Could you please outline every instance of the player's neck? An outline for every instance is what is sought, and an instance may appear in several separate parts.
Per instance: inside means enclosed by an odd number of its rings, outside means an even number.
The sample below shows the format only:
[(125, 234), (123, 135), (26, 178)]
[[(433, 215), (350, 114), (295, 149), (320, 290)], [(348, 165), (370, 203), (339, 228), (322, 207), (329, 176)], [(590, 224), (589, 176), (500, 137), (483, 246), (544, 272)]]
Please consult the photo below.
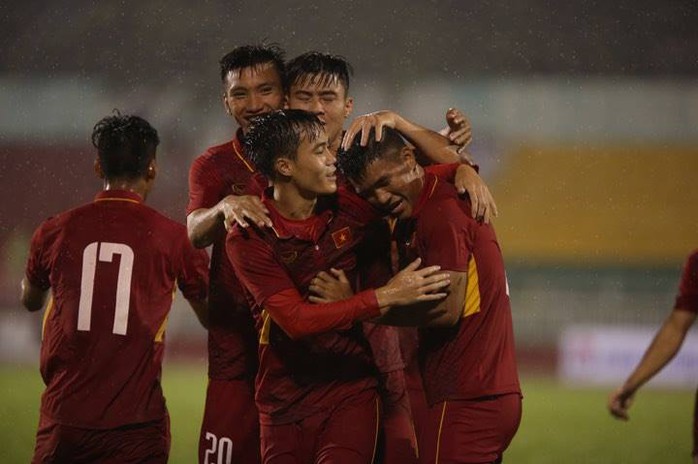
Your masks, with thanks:
[(104, 182), (103, 190), (107, 191), (112, 190), (119, 190), (132, 192), (138, 194), (145, 201), (150, 190), (148, 183), (145, 179), (105, 179)]
[(317, 195), (313, 194), (305, 194), (297, 189), (296, 186), (289, 183), (279, 183), (274, 185), (274, 192), (273, 201), (276, 208), (281, 215), (289, 219), (298, 220), (307, 219), (315, 214), (315, 208), (317, 201)]

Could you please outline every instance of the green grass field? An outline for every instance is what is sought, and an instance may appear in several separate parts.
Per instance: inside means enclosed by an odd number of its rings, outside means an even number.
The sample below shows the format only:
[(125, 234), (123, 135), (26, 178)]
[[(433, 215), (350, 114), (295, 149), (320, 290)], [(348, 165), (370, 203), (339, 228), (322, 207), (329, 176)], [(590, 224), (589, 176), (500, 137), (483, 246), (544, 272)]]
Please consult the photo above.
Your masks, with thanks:
[[(626, 424), (612, 420), (605, 410), (606, 390), (563, 388), (550, 379), (523, 377), (524, 415), (520, 429), (505, 457), (507, 463), (561, 464), (576, 463), (690, 463), (692, 409), (694, 393), (690, 391), (668, 391), (646, 390), (641, 392), (631, 413), (632, 420)], [(32, 454), (35, 430), (38, 418), (38, 404), (42, 386), (37, 369), (0, 366), (0, 464), (28, 463)], [(206, 383), (204, 367), (175, 365), (166, 365), (164, 376), (164, 386), (172, 423), (172, 437), (171, 464), (195, 463), (199, 428)]]

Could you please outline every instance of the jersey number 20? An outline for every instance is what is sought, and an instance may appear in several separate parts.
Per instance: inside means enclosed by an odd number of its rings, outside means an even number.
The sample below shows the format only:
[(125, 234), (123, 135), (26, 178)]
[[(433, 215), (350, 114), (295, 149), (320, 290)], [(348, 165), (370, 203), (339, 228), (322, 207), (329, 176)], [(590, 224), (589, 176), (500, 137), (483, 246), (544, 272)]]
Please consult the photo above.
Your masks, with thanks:
[(112, 262), (114, 255), (121, 255), (117, 281), (115, 311), (113, 334), (126, 335), (127, 328), (134, 255), (133, 250), (125, 244), (106, 242), (92, 242), (83, 250), (81, 286), (78, 314), (78, 321), (77, 330), (82, 331), (90, 331), (91, 317), (97, 262)]

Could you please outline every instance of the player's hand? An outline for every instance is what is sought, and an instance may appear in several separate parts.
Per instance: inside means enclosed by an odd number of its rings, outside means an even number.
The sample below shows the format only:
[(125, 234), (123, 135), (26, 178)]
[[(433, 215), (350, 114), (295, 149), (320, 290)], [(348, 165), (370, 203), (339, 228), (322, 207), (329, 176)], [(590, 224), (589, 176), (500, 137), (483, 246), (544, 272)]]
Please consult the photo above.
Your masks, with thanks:
[(375, 128), (375, 137), (376, 141), (382, 140), (383, 127), (395, 128), (398, 122), (399, 115), (392, 111), (386, 110), (382, 110), (357, 117), (345, 132), (342, 143), (341, 148), (345, 150), (349, 148), (356, 135), (361, 133), (360, 145), (365, 146), (368, 142), (371, 128)]
[(260, 227), (271, 227), (272, 223), (268, 215), (268, 210), (259, 197), (251, 195), (240, 196), (232, 195), (227, 195), (220, 203), (221, 212), (224, 217), (224, 225), (227, 231), (236, 223), (245, 228), (249, 226), (249, 222), (256, 224)]
[(471, 208), (472, 217), (479, 221), (483, 221), (484, 223), (488, 223), (498, 215), (498, 210), (493, 197), (488, 187), (473, 167), (463, 164), (457, 168), (454, 184), (457, 190), (461, 194), (468, 193), (471, 201)]
[(446, 117), (447, 126), (442, 132), (453, 144), (458, 146), (457, 152), (461, 154), (472, 141), (472, 128), (469, 120), (462, 111), (456, 108), (449, 108), (446, 113), (445, 117)]
[(353, 291), (349, 282), (343, 270), (339, 269), (331, 268), (329, 273), (322, 271), (312, 280), (309, 289), (311, 293), (308, 300), (313, 303), (328, 303), (347, 299), (353, 296)]
[(447, 296), (446, 288), (450, 285), (450, 274), (440, 272), (440, 266), (432, 266), (420, 269), (421, 259), (417, 258), (397, 274), (383, 287), (376, 290), (376, 294), (380, 308), (386, 308), (390, 306), (402, 306), (422, 302), (440, 300)]
[(609, 395), (607, 407), (612, 416), (618, 419), (626, 421), (629, 420), (628, 410), (632, 404), (634, 395), (634, 392), (628, 391), (622, 387), (620, 387)]

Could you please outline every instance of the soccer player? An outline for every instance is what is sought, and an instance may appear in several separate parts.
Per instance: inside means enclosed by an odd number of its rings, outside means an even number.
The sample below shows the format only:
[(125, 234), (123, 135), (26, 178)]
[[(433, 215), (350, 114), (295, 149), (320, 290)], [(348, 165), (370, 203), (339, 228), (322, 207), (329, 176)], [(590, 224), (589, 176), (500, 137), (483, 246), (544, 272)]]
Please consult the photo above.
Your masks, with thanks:
[[(684, 265), (679, 287), (679, 292), (675, 302), (674, 308), (667, 317), (639, 364), (622, 385), (610, 395), (607, 406), (611, 414), (618, 419), (629, 420), (628, 410), (632, 404), (636, 391), (660, 371), (675, 355), (679, 350), (698, 313), (698, 250), (695, 250), (688, 258)], [(698, 464), (698, 401), (694, 411), (693, 442), (693, 462)]]
[(416, 161), (414, 152), (393, 128), (384, 128), (379, 143), (374, 130), (355, 137), (349, 149), (340, 153), (338, 163), (341, 170), (360, 195), (385, 214), (397, 219), (395, 236), (401, 260), (406, 262), (420, 256), (427, 265), (439, 265), (451, 275), (449, 295), (445, 300), (398, 312), (389, 311), (382, 319), (383, 323), (420, 326), (419, 356), (426, 395), (429, 406), (427, 425), (419, 438), (420, 463), (498, 463), (519, 426), (521, 414), (521, 396), (514, 354), (513, 331), (508, 289), (501, 252), (492, 226), (474, 219), (469, 199), (461, 199), (453, 186), (424, 171)]
[(416, 271), (417, 262), (411, 264), (384, 287), (359, 293), (348, 300), (326, 304), (308, 304), (309, 287), (319, 269), (342, 268), (352, 280), (356, 272), (355, 246), (362, 239), (364, 223), (378, 216), (368, 205), (351, 195), (330, 195), (337, 191), (334, 154), (328, 149), (328, 138), (319, 119), (306, 111), (289, 110), (272, 113), (257, 120), (248, 134), (246, 147), (255, 164), (272, 182), (273, 190), (266, 192), (264, 199), (274, 228), (236, 228), (228, 235), (226, 248), (234, 269), (254, 301), (253, 309), (260, 334), (260, 368), (257, 378), (257, 402), (260, 414), (263, 463), (307, 463), (318, 462), (351, 463), (372, 462), (377, 438), (378, 408), (373, 361), (360, 327), (353, 323), (380, 315), (389, 306), (444, 298), (444, 293), (431, 293), (448, 284), (435, 266)]
[[(414, 352), (405, 343), (401, 348), (399, 340), (410, 340), (412, 329), (402, 327), (400, 335), (397, 328), (366, 323), (366, 331), (385, 385), (383, 418), (384, 442), (381, 448), (383, 462), (407, 464), (416, 460), (416, 443), (409, 402), (405, 393), (407, 381), (413, 388), (414, 403), (422, 404), (421, 378), (413, 362), (409, 370), (411, 377), (406, 381), (402, 371), (406, 367), (399, 348)], [(327, 132), (330, 151), (336, 153), (342, 141), (344, 121), (351, 115), (353, 108), (353, 98), (349, 95), (350, 77), (353, 72), (351, 65), (340, 56), (311, 51), (298, 56), (288, 62), (286, 68), (288, 107), (295, 109), (301, 109), (315, 113), (323, 123)], [(465, 148), (472, 138), (469, 122), (459, 110), (449, 109), (446, 116), (448, 125), (447, 138), (420, 126), (390, 111), (382, 111), (359, 117), (350, 127), (350, 132), (370, 125), (398, 127), (422, 152), (430, 154), (422, 160), (426, 162), (454, 162), (459, 160), (459, 155), (448, 146), (453, 143)], [(489, 213), (496, 214), (496, 206), (487, 188), (473, 168), (462, 181), (474, 202), (476, 212), (489, 220)], [(341, 275), (338, 270), (330, 270), (334, 275), (329, 275), (324, 271), (318, 274), (319, 281), (330, 282), (332, 278)], [(387, 248), (390, 242), (373, 237), (366, 242), (376, 242)], [(382, 234), (380, 227), (374, 227), (372, 234)], [(379, 245), (375, 251), (381, 252)]]
[(41, 411), (33, 463), (97, 462), (103, 463), (145, 462), (167, 463), (170, 442), (169, 421), (160, 382), (166, 324), (176, 286), (180, 289), (204, 324), (206, 320), (207, 271), (208, 257), (204, 251), (194, 249), (188, 241), (185, 227), (165, 217), (143, 204), (153, 185), (157, 171), (155, 156), (159, 141), (157, 133), (146, 121), (136, 116), (117, 115), (103, 118), (94, 128), (92, 140), (98, 151), (95, 169), (105, 186), (92, 203), (59, 214), (43, 222), (33, 235), (21, 296), (22, 303), (30, 312), (43, 308), (50, 288), (53, 293), (44, 314), (40, 366), (46, 388), (41, 399)]
[(284, 103), (283, 80), (284, 73), (283, 52), (276, 46), (247, 46), (237, 47), (220, 60), (220, 74), (223, 84), (223, 103), (226, 111), (240, 127), (231, 141), (212, 147), (195, 159), (189, 173), (189, 203), (187, 209), (187, 225), (190, 239), (196, 247), (213, 245), (210, 271), (209, 374), (204, 416), (200, 434), (199, 460), (203, 464), (222, 462), (241, 462), (253, 464), (259, 461), (259, 436), (258, 415), (254, 401), (254, 379), (257, 368), (257, 339), (253, 320), (242, 289), (225, 254), (224, 243), (226, 230), (235, 221), (247, 226), (247, 221), (258, 224), (268, 224), (264, 206), (258, 196), (245, 194), (256, 175), (255, 167), (250, 161), (241, 142), (249, 126), (250, 118), (282, 107)]

